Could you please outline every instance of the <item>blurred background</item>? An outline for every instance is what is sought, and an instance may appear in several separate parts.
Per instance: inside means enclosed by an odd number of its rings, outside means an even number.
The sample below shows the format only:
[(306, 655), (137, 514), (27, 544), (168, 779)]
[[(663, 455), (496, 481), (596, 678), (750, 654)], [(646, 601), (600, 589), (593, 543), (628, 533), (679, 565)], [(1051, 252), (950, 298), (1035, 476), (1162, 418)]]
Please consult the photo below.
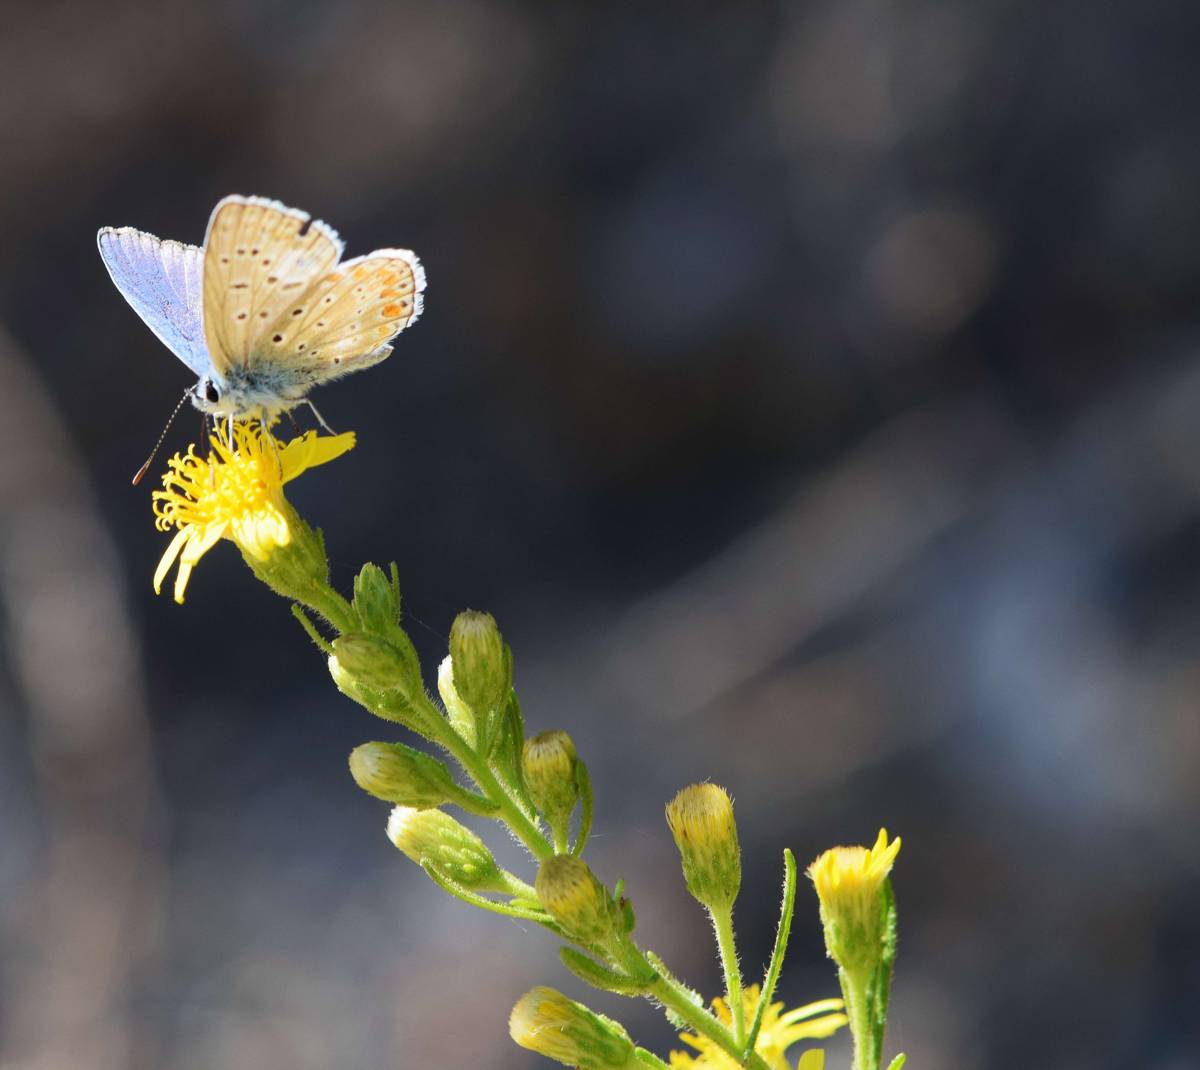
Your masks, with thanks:
[[(623, 1019), (639, 1041), (666, 1055), (672, 1032), (650, 1006), (591, 994), (563, 972), (550, 938), (446, 899), (383, 836), (387, 807), (357, 790), (345, 769), (353, 745), (398, 734), (340, 696), (283, 603), (256, 582), (227, 543), (203, 559), (181, 608), (149, 586), (165, 537), (153, 529), (147, 483), (128, 485), (190, 377), (118, 295), (94, 250), (97, 227), (124, 224), (199, 244), (212, 205), (227, 192), (269, 195), (330, 221), (355, 256), (378, 246), (412, 246), (428, 266), (427, 311), (383, 367), (320, 391), (324, 417), (360, 437), (353, 454), (295, 484), (293, 500), (327, 535), (336, 583), (346, 586), (363, 560), (398, 560), (411, 632), (432, 675), (455, 612), (469, 606), (493, 611), (516, 652), (516, 682), (532, 730), (568, 729), (591, 768), (599, 803), (591, 861), (606, 882), (627, 876), (643, 939), (711, 997), (720, 981), (705, 919), (685, 891), (661, 807), (682, 784), (711, 777), (736, 796), (747, 871), (737, 919), (747, 974), (758, 975), (771, 947), (784, 845), (805, 863), (830, 844), (870, 842), (881, 824), (905, 839), (895, 878), (902, 928), (889, 1045), (921, 1069), (1200, 1067), (1200, 840), (1200, 109), (1196, 108), (1200, 14), (1185, 0), (1059, 5), (1027, 0), (848, 0), (728, 5), (180, 3), (4, 3), (0, 76), (0, 1067), (19, 1069), (538, 1067), (507, 1038), (509, 1007), (533, 983), (551, 984)], [(807, 882), (779, 995), (794, 1004), (835, 992)], [(171, 453), (198, 437), (199, 417), (185, 412), (166, 438)]]

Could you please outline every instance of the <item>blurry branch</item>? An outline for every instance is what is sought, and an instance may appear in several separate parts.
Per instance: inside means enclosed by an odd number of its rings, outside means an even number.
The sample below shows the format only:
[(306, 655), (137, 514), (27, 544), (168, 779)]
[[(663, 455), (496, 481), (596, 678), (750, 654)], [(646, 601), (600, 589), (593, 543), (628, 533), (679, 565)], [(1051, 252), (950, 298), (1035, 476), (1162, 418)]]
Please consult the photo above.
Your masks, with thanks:
[(883, 587), (936, 538), (973, 511), (993, 491), (1016, 450), (1015, 435), (995, 410), (979, 402), (956, 401), (905, 416), (888, 425), (826, 474), (814, 480), (770, 518), (735, 541), (713, 559), (633, 609), (614, 625), (590, 657), (591, 693), (646, 715), (679, 718), (700, 712), (757, 677)]
[[(30, 859), (21, 893), (3, 904), (5, 926), (23, 945), (6, 955), (3, 1066), (52, 1070), (70, 1066), (117, 1070), (133, 1064), (134, 1041), (127, 1019), (132, 971), (153, 943), (163, 881), (157, 797), (137, 644), (126, 610), (117, 558), (78, 460), (49, 399), (11, 338), (0, 330), (0, 598), (11, 665), (29, 722), (23, 730), (8, 727), (9, 739), (28, 738), (34, 800), (31, 805), (42, 853)], [(0, 826), (6, 839), (13, 841), (13, 829)]]

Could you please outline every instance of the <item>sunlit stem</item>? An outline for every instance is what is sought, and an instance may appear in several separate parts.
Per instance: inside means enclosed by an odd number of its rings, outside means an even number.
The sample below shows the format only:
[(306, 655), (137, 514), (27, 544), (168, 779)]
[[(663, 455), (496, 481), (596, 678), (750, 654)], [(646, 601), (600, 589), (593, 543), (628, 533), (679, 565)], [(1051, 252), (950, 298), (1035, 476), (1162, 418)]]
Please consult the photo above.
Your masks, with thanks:
[(746, 1039), (744, 1004), (742, 994), (742, 982), (738, 962), (732, 922), (732, 907), (720, 909), (710, 908), (710, 915), (712, 919), (719, 949), (726, 987), (727, 1002), (732, 1013), (735, 1039), (740, 1051)]
[[(457, 733), (449, 730), (439, 734), (438, 742), (448, 750), (475, 782), (485, 797), (498, 805), (496, 816), (501, 818), (536, 859), (544, 859), (556, 853), (554, 847), (500, 783), (485, 759), (468, 745)], [(446, 723), (430, 701), (426, 698), (420, 705), (435, 715), (441, 724)]]

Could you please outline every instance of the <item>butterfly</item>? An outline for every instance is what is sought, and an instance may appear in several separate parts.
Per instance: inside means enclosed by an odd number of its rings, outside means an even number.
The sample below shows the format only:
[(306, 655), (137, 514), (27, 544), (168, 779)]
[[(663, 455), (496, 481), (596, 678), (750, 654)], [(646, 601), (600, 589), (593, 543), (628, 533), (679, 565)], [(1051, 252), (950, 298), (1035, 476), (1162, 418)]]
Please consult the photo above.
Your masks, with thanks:
[(165, 239), (131, 228), (101, 228), (97, 237), (100, 254), (117, 289), (161, 341), (200, 378), (188, 393), (195, 407), (216, 417), (270, 419), (304, 402), (311, 388), (378, 363), (392, 353), (391, 339), (421, 315), (425, 275), (418, 258), (409, 250), (383, 249), (342, 262), (343, 244), (334, 229), (302, 212), (267, 198), (232, 195), (220, 200), (210, 216), (203, 248)]

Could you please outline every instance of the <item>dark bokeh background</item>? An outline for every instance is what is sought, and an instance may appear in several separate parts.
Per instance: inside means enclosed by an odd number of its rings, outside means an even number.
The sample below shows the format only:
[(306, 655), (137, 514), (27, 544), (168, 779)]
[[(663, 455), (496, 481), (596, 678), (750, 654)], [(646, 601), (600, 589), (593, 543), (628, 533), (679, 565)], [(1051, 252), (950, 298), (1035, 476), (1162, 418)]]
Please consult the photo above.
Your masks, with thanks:
[[(582, 995), (543, 936), (444, 899), (383, 838), (386, 808), (358, 792), (344, 768), (350, 747), (390, 731), (339, 696), (283, 604), (254, 581), (227, 543), (203, 559), (183, 608), (149, 590), (163, 538), (150, 524), (149, 487), (127, 484), (189, 378), (111, 287), (93, 246), (97, 226), (127, 224), (198, 243), (215, 200), (229, 192), (269, 194), (330, 220), (355, 255), (381, 245), (411, 245), (428, 266), (427, 312), (383, 367), (321, 392), (326, 419), (361, 436), (358, 450), (293, 486), (299, 507), (325, 529), (340, 584), (366, 559), (399, 561), (413, 634), (432, 673), (458, 608), (490, 608), (515, 648), (518, 685), (532, 728), (566, 727), (590, 764), (600, 800), (592, 861), (605, 880), (628, 876), (643, 938), (710, 995), (719, 977), (701, 914), (684, 892), (660, 807), (685, 782), (712, 777), (735, 793), (747, 863), (739, 923), (747, 972), (757, 973), (771, 943), (782, 846), (806, 860), (831, 843), (869, 841), (882, 823), (905, 838), (896, 876), (903, 934), (890, 1044), (921, 1070), (1200, 1066), (1198, 863), (1200, 632), (1200, 14), (1185, 0), (1059, 6), (1030, 0), (824, 0), (792, 5), (226, 3), (43, 3), (0, 7), (0, 893), (0, 1066), (25, 1069), (533, 1067), (506, 1037), (507, 1009), (534, 982)], [(792, 1003), (833, 993), (807, 886), (780, 992)], [(665, 1055), (671, 1034), (649, 1006), (587, 995)], [(172, 450), (197, 436), (188, 417), (169, 433)]]

